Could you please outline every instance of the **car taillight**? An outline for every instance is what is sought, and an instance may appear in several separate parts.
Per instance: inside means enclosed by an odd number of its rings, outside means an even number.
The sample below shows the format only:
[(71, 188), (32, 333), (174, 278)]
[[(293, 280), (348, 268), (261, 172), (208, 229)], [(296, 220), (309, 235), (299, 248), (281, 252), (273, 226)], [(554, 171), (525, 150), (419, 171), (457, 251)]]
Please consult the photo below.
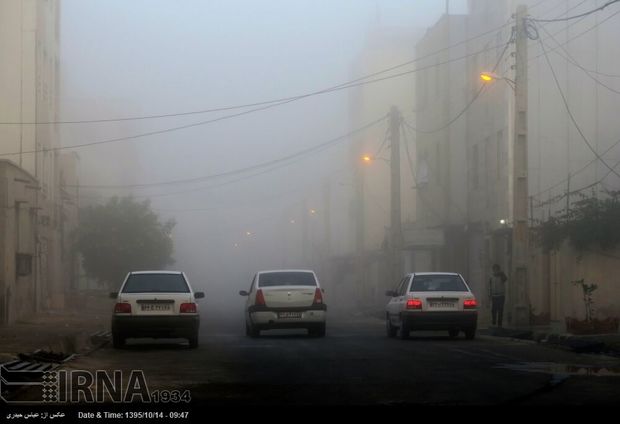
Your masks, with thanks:
[(313, 303), (316, 304), (322, 304), (323, 302), (322, 292), (321, 289), (317, 288), (315, 291), (314, 299)]
[(116, 313), (131, 313), (131, 304), (129, 303), (124, 302), (122, 303), (116, 303), (114, 311)]
[(463, 305), (465, 309), (477, 308), (477, 303), (475, 299), (467, 299), (465, 300)]
[(256, 293), (255, 304), (256, 305), (261, 306), (265, 306), (265, 299), (263, 293), (261, 289), (258, 289)]
[(419, 299), (408, 299), (407, 301), (406, 308), (409, 309), (422, 309), (422, 301)]
[(197, 308), (195, 303), (182, 303), (180, 306), (180, 313), (195, 313), (197, 312)]

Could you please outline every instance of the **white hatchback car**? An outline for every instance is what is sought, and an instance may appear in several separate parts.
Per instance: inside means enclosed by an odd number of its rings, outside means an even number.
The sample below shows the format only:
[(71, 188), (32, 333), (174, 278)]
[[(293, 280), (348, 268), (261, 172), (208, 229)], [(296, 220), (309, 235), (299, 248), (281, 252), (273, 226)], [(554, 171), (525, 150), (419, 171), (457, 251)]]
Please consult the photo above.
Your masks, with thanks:
[(323, 298), (323, 293), (315, 273), (309, 270), (274, 270), (258, 272), (254, 277), (248, 292), (242, 290), (238, 294), (248, 297), (245, 308), (246, 334), (251, 337), (258, 337), (261, 330), (297, 328), (305, 328), (311, 336), (321, 337), (325, 335), (326, 329), (326, 313), (327, 307)]
[(388, 337), (408, 338), (410, 331), (419, 330), (447, 330), (450, 337), (457, 337), (460, 331), (464, 332), (467, 339), (473, 339), (476, 333), (478, 309), (476, 300), (474, 295), (462, 276), (455, 273), (413, 273), (405, 276), (399, 283), (395, 290), (386, 291), (386, 295), (392, 297), (386, 308), (386, 328)]
[(200, 320), (196, 300), (204, 297), (204, 293), (198, 292), (194, 293), (184, 273), (175, 271), (142, 271), (138, 272), (130, 272), (126, 277), (118, 293), (110, 293), (111, 297), (117, 299), (112, 319), (112, 330), (113, 346), (118, 349), (125, 344), (126, 338), (187, 338), (192, 349), (198, 346), (198, 333)]

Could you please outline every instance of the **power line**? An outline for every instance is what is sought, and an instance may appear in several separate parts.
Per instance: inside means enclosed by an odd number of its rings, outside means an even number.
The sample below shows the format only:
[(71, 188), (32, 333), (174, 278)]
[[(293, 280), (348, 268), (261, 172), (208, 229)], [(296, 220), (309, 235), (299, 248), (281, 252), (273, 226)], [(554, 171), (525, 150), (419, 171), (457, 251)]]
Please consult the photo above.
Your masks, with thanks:
[[(540, 191), (531, 197), (539, 197), (543, 194), (556, 188), (563, 185), (570, 179), (574, 177), (582, 172), (590, 166), (598, 161), (598, 158), (594, 158), (585, 165), (573, 173), (570, 174), (569, 177), (564, 179), (552, 186)], [(620, 138), (614, 144), (604, 151), (601, 155), (603, 156), (609, 152), (614, 148), (620, 144)]]
[(620, 91), (613, 88), (604, 83), (595, 77), (591, 75), (591, 72), (582, 66), (570, 53), (564, 46), (559, 43), (557, 39), (544, 28), (542, 28), (548, 35), (566, 54), (566, 57), (556, 50), (553, 52), (566, 60), (567, 62), (580, 69), (592, 80), (599, 85), (616, 94), (620, 94)]
[(388, 116), (384, 116), (347, 133), (306, 149), (297, 152), (292, 154), (251, 166), (238, 169), (210, 175), (187, 179), (167, 181), (152, 183), (133, 184), (121, 185), (68, 185), (65, 187), (72, 187), (104, 189), (112, 189), (139, 188), (170, 185), (200, 182), (243, 174), (254, 171), (266, 168), (275, 169), (282, 164), (288, 164), (293, 160), (315, 153), (330, 147), (348, 138), (353, 135), (364, 131), (386, 120)]
[[(566, 41), (560, 44), (563, 46), (567, 45), (576, 39), (581, 37), (597, 28), (620, 13), (620, 11), (617, 11), (584, 31), (566, 40)], [(528, 59), (528, 62), (530, 62), (544, 56), (544, 52), (537, 55)], [(551, 52), (557, 50), (560, 46), (556, 46), (548, 50)], [(553, 35), (557, 35), (561, 32), (565, 30), (565, 29), (560, 30)], [(577, 21), (568, 26), (576, 25), (580, 21)]]
[(69, 149), (75, 149), (124, 141), (137, 139), (150, 136), (162, 134), (209, 124), (242, 116), (293, 102), (302, 98), (310, 97), (318, 94), (322, 94), (370, 84), (401, 77), (407, 75), (453, 62), (465, 59), (469, 57), (499, 47), (493, 46), (479, 51), (438, 63), (431, 65), (406, 71), (388, 76), (351, 84), (346, 86), (324, 90), (320, 93), (315, 92), (278, 103), (273, 103), (260, 107), (204, 121), (143, 133), (128, 136), (83, 143), (69, 146), (64, 146), (17, 152), (5, 153), (0, 154), (0, 157), (5, 156), (12, 156), (24, 154), (44, 153)]
[(602, 6), (592, 10), (585, 12), (581, 14), (567, 17), (551, 19), (544, 19), (530, 18), (531, 21), (543, 23), (545, 22), (549, 23), (554, 22), (563, 22), (588, 16), (602, 10), (615, 3), (620, 2), (620, 0), (611, 0), (606, 3)]
[(382, 142), (377, 150), (373, 156), (373, 158), (375, 158), (379, 157), (379, 155), (383, 150), (387, 143), (389, 131), (389, 127), (386, 127), (386, 129), (384, 137)]
[[(480, 96), (484, 90), (486, 86), (485, 84), (482, 84), (479, 89), (470, 101), (466, 105), (462, 110), (446, 123), (432, 130), (425, 130), (417, 128), (410, 124), (406, 121), (403, 122), (409, 129), (415, 132), (425, 134), (432, 134), (443, 130), (447, 128), (462, 117), (467, 111), (476, 101)], [(496, 63), (492, 69), (492, 72), (495, 72), (499, 66), (509, 46), (512, 42), (514, 38), (514, 32), (510, 35), (510, 39), (506, 42), (502, 51)]]
[(323, 89), (299, 95), (263, 101), (192, 111), (163, 114), (157, 114), (132, 117), (79, 120), (66, 120), (35, 122), (0, 122), (0, 125), (42, 125), (65, 124), (83, 124), (96, 123), (117, 122), (154, 119), (202, 114), (227, 111), (274, 104), (279, 103), (299, 100), (308, 97), (346, 88), (351, 85), (368, 79), (415, 63), (432, 57), (445, 51), (488, 35), (502, 29), (509, 24), (505, 24), (467, 39), (455, 43), (420, 57), (415, 58), (407, 61), (355, 79)]
[(544, 44), (539, 37), (539, 42), (543, 51), (548, 65), (550, 69), (556, 86), (566, 109), (567, 113), (576, 129), (587, 146), (601, 163), (602, 163), (611, 171), (615, 174), (620, 177), (620, 174), (613, 168), (599, 155), (583, 132), (576, 120), (569, 105), (566, 97), (562, 89), (560, 84), (556, 73), (553, 67), (550, 59), (548, 55)]
[[(537, 206), (539, 208), (547, 205), (556, 203), (564, 199), (568, 196), (576, 195), (584, 191), (597, 186), (598, 185), (603, 184), (606, 179), (612, 174), (611, 170), (598, 180), (581, 188), (560, 194), (556, 196), (545, 201), (539, 202)], [(615, 169), (620, 165), (620, 160), (612, 167)], [(567, 181), (568, 179), (564, 180)]]

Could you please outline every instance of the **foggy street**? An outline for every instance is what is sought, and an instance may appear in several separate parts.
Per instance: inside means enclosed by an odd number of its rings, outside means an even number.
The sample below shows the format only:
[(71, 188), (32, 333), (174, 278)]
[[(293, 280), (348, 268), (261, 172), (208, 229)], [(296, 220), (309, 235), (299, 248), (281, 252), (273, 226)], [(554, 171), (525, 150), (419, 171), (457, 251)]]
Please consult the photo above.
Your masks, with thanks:
[[(203, 419), (202, 406), (248, 407), (256, 415), (254, 406), (440, 406), (440, 418), (470, 418), (470, 414), (445, 415), (443, 406), (548, 406), (620, 406), (620, 0), (0, 0), (0, 406), (11, 410), (6, 419), (56, 418), (83, 419)], [(409, 420), (417, 419), (415, 407), (407, 409)]]
[[(620, 360), (603, 356), (576, 354), (520, 341), (481, 336), (472, 341), (466, 341), (462, 335), (452, 341), (445, 333), (413, 333), (410, 340), (387, 339), (383, 322), (374, 318), (335, 318), (329, 321), (327, 337), (319, 339), (308, 337), (303, 330), (265, 332), (258, 340), (244, 336), (242, 319), (218, 322), (204, 315), (204, 325), (201, 332), (201, 344), (197, 350), (188, 349), (184, 341), (167, 340), (133, 340), (123, 350), (114, 350), (109, 346), (69, 363), (73, 369), (140, 369), (144, 371), (150, 390), (190, 389), (193, 404), (205, 405), (300, 404), (358, 404), (381, 405), (418, 404), (422, 405), (463, 404), (552, 404), (573, 405), (612, 404), (620, 399)], [(551, 369), (556, 373), (516, 371), (517, 367)], [(589, 371), (603, 376), (563, 375), (573, 373), (585, 374)]]

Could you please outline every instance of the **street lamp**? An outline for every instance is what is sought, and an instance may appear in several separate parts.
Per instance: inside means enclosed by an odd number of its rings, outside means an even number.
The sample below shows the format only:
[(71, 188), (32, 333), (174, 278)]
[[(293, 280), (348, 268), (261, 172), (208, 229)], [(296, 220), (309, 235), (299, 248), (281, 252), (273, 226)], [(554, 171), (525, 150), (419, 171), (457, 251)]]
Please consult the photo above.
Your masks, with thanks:
[(480, 74), (480, 79), (486, 84), (494, 83), (494, 82), (498, 80), (502, 80), (506, 82), (513, 90), (514, 92), (515, 88), (515, 84), (516, 85), (515, 81), (506, 77), (497, 74), (493, 72), (491, 72), (485, 71)]
[(362, 157), (362, 161), (366, 164), (370, 164), (375, 161), (380, 160), (389, 164), (391, 162), (387, 159), (379, 157), (374, 157), (369, 155), (365, 155), (363, 156)]

